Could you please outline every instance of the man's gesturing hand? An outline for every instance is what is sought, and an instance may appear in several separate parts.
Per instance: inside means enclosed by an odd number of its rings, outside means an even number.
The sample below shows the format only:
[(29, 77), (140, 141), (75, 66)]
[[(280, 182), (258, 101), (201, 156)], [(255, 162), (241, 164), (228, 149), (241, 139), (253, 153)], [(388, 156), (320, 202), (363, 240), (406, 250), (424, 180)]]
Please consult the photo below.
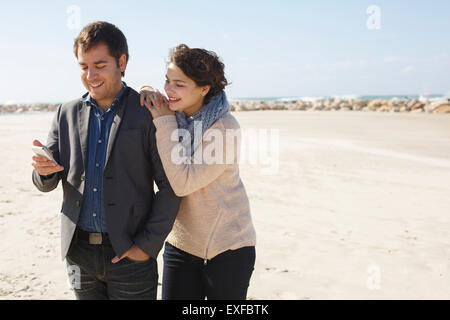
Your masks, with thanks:
[[(43, 156), (38, 155), (34, 155), (31, 160), (33, 160), (32, 165), (36, 171), (37, 172), (42, 176), (45, 176), (50, 175), (57, 172), (63, 171), (65, 169), (63, 167), (59, 165), (55, 162), (50, 160)], [(37, 146), (44, 147), (44, 145), (42, 145), (40, 141), (36, 140), (34, 140), (32, 145)]]

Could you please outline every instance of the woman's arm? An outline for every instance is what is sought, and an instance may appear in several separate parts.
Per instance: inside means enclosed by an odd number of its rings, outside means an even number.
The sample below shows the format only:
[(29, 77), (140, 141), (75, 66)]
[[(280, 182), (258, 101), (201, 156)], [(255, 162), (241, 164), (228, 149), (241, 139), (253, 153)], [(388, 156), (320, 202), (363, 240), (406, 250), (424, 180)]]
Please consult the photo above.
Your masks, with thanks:
[[(142, 86), (140, 90), (141, 98), (141, 105), (146, 106), (153, 116), (156, 129), (156, 140), (159, 155), (168, 179), (174, 191), (177, 196), (185, 196), (194, 192), (206, 186), (215, 180), (225, 171), (229, 157), (226, 153), (226, 131), (219, 121), (206, 131), (203, 135), (201, 140), (191, 156), (191, 150), (187, 150), (185, 146), (179, 142), (178, 125), (173, 111), (169, 109), (168, 101), (160, 92), (149, 86)], [(236, 157), (232, 157), (234, 162)]]
[[(171, 115), (166, 115), (154, 119), (153, 121), (157, 130), (156, 135), (157, 146), (159, 155), (168, 179), (176, 195), (181, 196), (185, 196), (205, 187), (216, 179), (225, 171), (227, 164), (224, 156), (226, 143), (225, 138), (225, 130), (218, 125), (216, 125), (207, 130), (203, 136), (201, 142), (192, 155), (178, 140), (178, 128), (175, 116)], [(181, 153), (184, 157), (179, 157)]]

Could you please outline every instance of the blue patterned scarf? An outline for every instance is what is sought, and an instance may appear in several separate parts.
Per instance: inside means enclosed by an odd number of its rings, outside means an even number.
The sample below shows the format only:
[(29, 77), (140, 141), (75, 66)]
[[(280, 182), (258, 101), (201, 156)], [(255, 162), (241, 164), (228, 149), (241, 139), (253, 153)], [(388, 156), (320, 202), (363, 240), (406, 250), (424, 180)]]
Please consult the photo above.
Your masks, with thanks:
[[(193, 115), (188, 117), (181, 111), (176, 111), (175, 114), (179, 130), (180, 129), (186, 129), (184, 130), (180, 130), (179, 140), (185, 148), (190, 148), (192, 156), (193, 155), (196, 144), (201, 142), (201, 138), (207, 129), (218, 119), (229, 112), (230, 108), (225, 92), (223, 90), (216, 95), (212, 97), (208, 104), (205, 105)], [(188, 132), (190, 136), (190, 141), (189, 139)], [(200, 130), (200, 124), (201, 126), (201, 133)], [(196, 133), (199, 136), (195, 136)]]

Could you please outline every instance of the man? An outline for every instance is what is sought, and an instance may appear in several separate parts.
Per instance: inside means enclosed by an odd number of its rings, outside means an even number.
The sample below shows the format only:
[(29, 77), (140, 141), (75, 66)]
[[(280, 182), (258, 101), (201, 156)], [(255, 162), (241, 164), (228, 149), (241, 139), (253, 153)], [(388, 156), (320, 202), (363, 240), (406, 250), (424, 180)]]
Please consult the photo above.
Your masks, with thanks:
[[(110, 23), (94, 22), (85, 27), (75, 40), (74, 49), (81, 71), (81, 79), (88, 92), (82, 98), (59, 106), (52, 124), (48, 139), (47, 146), (53, 154), (55, 163), (41, 156), (33, 156), (33, 182), (40, 191), (47, 192), (54, 190), (61, 179), (64, 193), (62, 208), (61, 241), (62, 258), (67, 260), (69, 279), (74, 280), (74, 288), (77, 299), (156, 299), (158, 274), (156, 259), (165, 239), (172, 227), (181, 201), (174, 193), (166, 177), (158, 154), (155, 137), (155, 130), (150, 113), (140, 106), (140, 95), (121, 81), (129, 58), (126, 38), (120, 30)], [(155, 195), (152, 187), (155, 180), (159, 190)], [(43, 146), (36, 139), (32, 145)]]

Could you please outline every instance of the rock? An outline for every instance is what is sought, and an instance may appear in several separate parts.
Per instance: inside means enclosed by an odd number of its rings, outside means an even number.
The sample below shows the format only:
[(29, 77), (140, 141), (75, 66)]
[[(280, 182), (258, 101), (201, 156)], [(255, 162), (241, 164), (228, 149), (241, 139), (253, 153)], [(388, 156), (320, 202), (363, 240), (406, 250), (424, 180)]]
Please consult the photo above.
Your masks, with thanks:
[(334, 100), (335, 99), (326, 99), (326, 100), (322, 102), (323, 106), (327, 107), (333, 104)]
[(286, 108), (284, 104), (282, 103), (279, 103), (275, 104), (269, 107), (270, 110), (285, 110)]
[(47, 105), (41, 104), (33, 104), (32, 106), (31, 104), (30, 110), (35, 111), (44, 111), (42, 110), (46, 109)]
[(242, 106), (243, 111), (253, 111), (255, 108), (255, 102), (247, 102), (243, 104), (242, 104), (241, 108)]
[(442, 106), (450, 105), (450, 100), (448, 99), (441, 99), (432, 102), (428, 105), (428, 109), (430, 112), (434, 112), (434, 110), (441, 107)]
[(54, 105), (49, 105), (47, 108), (48, 111), (56, 111), (59, 105), (57, 104), (52, 104)]
[(325, 110), (338, 110), (342, 107), (340, 107), (341, 103), (345, 102), (339, 99), (335, 99), (337, 100), (334, 100), (332, 104), (326, 107)]
[(302, 103), (304, 103), (306, 110), (310, 109), (314, 106), (313, 105), (311, 101), (305, 101)]
[(398, 106), (399, 106), (399, 100), (396, 98), (394, 98), (388, 101), (388, 105), (393, 107)]
[(420, 101), (416, 99), (412, 99), (408, 101), (407, 100), (406, 105), (412, 109), (413, 109), (412, 107), (417, 103), (419, 102), (420, 104)]
[(257, 104), (254, 108), (254, 110), (269, 110), (269, 107), (267, 105), (263, 104), (259, 104), (258, 106)]
[(394, 107), (389, 105), (383, 105), (376, 110), (376, 111), (381, 112), (390, 112), (393, 108), (394, 110)]
[(376, 111), (377, 109), (383, 105), (385, 105), (389, 103), (385, 100), (381, 99), (376, 99), (371, 101), (370, 101), (367, 106), (368, 110), (371, 111)]
[(417, 109), (424, 109), (425, 105), (425, 103), (418, 101), (414, 101), (414, 103), (408, 103), (407, 106), (411, 108), (410, 109), (411, 111)]
[(296, 105), (295, 106), (296, 110), (301, 110), (303, 111), (307, 109), (307, 104), (306, 104), (302, 101), (298, 101)]
[(315, 111), (321, 111), (328, 107), (326, 107), (323, 105), (315, 105), (311, 108), (310, 109), (310, 110)]
[(295, 103), (291, 103), (286, 106), (287, 111), (288, 110), (303, 110), (305, 109), (301, 109), (302, 105), (303, 104)]
[(317, 100), (313, 102), (312, 101), (312, 105), (311, 109), (313, 110), (317, 110), (316, 111), (322, 110), (328, 107), (331, 104), (328, 104), (326, 105), (323, 100)]
[(17, 110), (18, 108), (18, 106), (16, 105), (3, 105), (1, 109), (0, 107), (0, 112), (13, 112)]
[(354, 107), (355, 105), (361, 107), (361, 108), (367, 106), (368, 102), (367, 100), (357, 100), (353, 102)]
[(323, 104), (323, 110), (327, 111), (338, 110), (342, 107), (340, 107), (341, 103), (343, 103), (345, 102), (339, 99), (335, 99), (329, 102), (330, 103)]
[(361, 111), (362, 108), (366, 107), (368, 103), (367, 100), (357, 100), (353, 102), (352, 109), (356, 111)]
[(344, 109), (350, 109), (351, 111), (352, 107), (351, 103), (347, 102), (343, 102), (341, 103), (340, 103), (339, 107), (341, 110)]
[[(416, 99), (402, 99), (394, 98), (389, 100), (385, 99), (365, 100), (357, 100), (347, 99), (332, 98), (328, 99), (319, 99), (312, 101), (295, 100), (283, 101), (278, 101), (274, 100), (230, 101), (230, 111), (253, 111), (276, 110), (288, 110), (335, 111), (339, 110), (343, 111), (382, 112), (411, 112), (420, 113), (426, 111), (426, 103)], [(20, 113), (28, 111), (54, 111), (58, 109), (59, 104), (33, 104), (25, 105), (21, 104), (15, 105), (0, 105), (0, 113), (13, 112)], [(450, 99), (439, 99), (428, 104), (429, 113), (450, 113)]]
[(433, 110), (433, 113), (450, 113), (450, 104), (446, 104), (448, 105), (441, 105)]

